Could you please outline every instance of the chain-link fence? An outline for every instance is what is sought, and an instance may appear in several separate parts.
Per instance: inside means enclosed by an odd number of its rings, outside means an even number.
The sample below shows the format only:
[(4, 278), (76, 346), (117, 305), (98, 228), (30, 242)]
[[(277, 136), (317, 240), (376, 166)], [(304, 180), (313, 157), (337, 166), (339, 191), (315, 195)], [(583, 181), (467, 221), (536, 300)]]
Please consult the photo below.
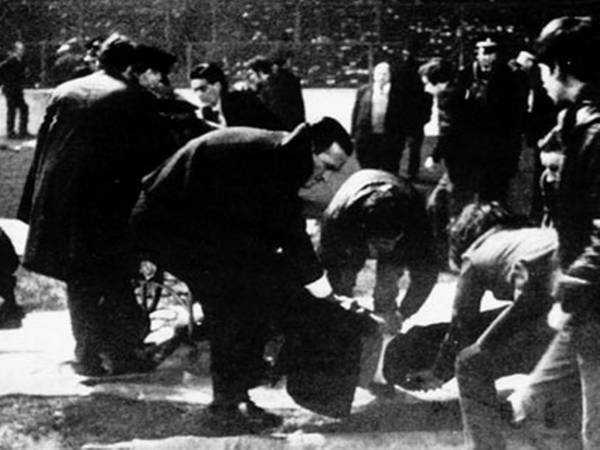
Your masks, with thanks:
[(464, 1), (431, 2), (424, 0), (146, 0), (3, 0), (0, 4), (0, 24), (4, 30), (0, 42), (5, 48), (16, 38), (28, 43), (32, 81), (49, 85), (48, 73), (60, 44), (74, 37), (82, 40), (120, 30), (138, 40), (168, 49), (178, 55), (179, 65), (173, 81), (178, 85), (185, 84), (188, 69), (198, 62), (206, 60), (220, 61), (234, 79), (244, 62), (256, 54), (268, 54), (284, 47), (293, 51), (295, 68), (308, 85), (331, 86), (349, 86), (365, 81), (373, 63), (382, 58), (394, 58), (403, 46), (411, 46), (420, 58), (443, 55), (459, 65), (471, 59), (474, 41), (490, 36), (503, 45), (505, 56), (512, 56), (520, 47), (527, 46), (543, 24), (551, 17), (567, 14), (580, 14), (600, 15), (600, 3), (596, 0)]

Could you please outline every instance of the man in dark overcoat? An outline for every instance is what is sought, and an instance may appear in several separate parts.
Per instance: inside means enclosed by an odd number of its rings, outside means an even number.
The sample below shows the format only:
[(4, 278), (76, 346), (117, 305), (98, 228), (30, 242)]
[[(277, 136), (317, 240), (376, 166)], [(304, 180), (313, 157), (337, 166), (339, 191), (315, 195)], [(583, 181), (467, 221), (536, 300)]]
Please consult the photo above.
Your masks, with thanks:
[(477, 190), (480, 200), (506, 202), (510, 180), (517, 173), (527, 110), (527, 91), (523, 78), (512, 70), (500, 57), (497, 43), (489, 39), (476, 43), (476, 61), (459, 72), (459, 84), (465, 91), (465, 95), (467, 111), (466, 132), (469, 133), (468, 143), (476, 154), (480, 165), (479, 186)]
[(104, 42), (100, 59), (102, 70), (87, 76), (67, 82), (56, 88), (48, 105), (20, 206), (19, 217), (30, 225), (23, 265), (28, 269), (66, 282), (73, 334), (76, 342), (76, 370), (82, 374), (93, 375), (113, 374), (151, 369), (150, 361), (140, 353), (144, 336), (144, 318), (135, 298), (130, 279), (135, 270), (135, 261), (128, 223), (130, 211), (138, 196), (142, 176), (154, 168), (173, 151), (168, 132), (162, 123), (152, 96), (127, 76), (133, 60), (134, 44), (122, 36), (114, 35)]
[(321, 177), (326, 170), (339, 170), (348, 158), (352, 148), (349, 136), (338, 122), (328, 117), (314, 124), (301, 124), (291, 133), (252, 129), (247, 127), (231, 127), (211, 132), (191, 141), (144, 180), (144, 189), (131, 217), (138, 243), (150, 260), (174, 274), (188, 285), (195, 300), (201, 303), (210, 343), (213, 398), (210, 411), (223, 422), (257, 420), (263, 424), (277, 424), (277, 420), (254, 404), (248, 396), (248, 389), (255, 386), (261, 375), (265, 338), (274, 322), (283, 327), (282, 318), (292, 309), (304, 310), (311, 301), (305, 299), (303, 284), (317, 297), (328, 297), (331, 291), (306, 230), (297, 189)]
[(430, 118), (431, 99), (424, 91), (416, 69), (406, 67), (393, 73), (389, 63), (381, 62), (375, 66), (373, 73), (373, 82), (359, 88), (357, 92), (351, 120), (353, 138), (355, 143), (358, 160), (362, 168), (382, 169), (398, 175), (403, 151), (407, 142), (410, 149), (408, 176), (412, 178), (417, 177), (420, 163), (420, 150), (423, 139), (423, 126)]

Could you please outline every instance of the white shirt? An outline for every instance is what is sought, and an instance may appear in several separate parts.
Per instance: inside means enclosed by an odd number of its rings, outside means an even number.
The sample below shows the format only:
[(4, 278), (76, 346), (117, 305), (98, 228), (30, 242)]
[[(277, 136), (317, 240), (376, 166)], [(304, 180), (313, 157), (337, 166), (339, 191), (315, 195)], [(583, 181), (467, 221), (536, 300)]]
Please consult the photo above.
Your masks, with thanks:
[(383, 85), (374, 84), (372, 97), (371, 118), (372, 132), (375, 134), (383, 134), (385, 131), (385, 116), (387, 111), (389, 99), (390, 83), (386, 83)]

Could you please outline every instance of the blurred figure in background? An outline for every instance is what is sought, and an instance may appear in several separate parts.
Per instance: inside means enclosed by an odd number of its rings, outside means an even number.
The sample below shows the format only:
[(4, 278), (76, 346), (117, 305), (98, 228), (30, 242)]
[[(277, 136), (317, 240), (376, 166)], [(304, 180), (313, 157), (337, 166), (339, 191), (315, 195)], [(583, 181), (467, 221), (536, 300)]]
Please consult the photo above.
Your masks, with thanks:
[(91, 71), (84, 60), (84, 49), (77, 38), (72, 38), (60, 46), (56, 52), (56, 58), (50, 70), (49, 79), (50, 86), (56, 86), (68, 80), (82, 76), (88, 75)]
[[(13, 44), (13, 48), (8, 57), (0, 63), (0, 82), (6, 101), (6, 130), (8, 138), (28, 138), (33, 136), (28, 132), (29, 108), (24, 98), (24, 87), (26, 82), (27, 74), (24, 58), (25, 54), (25, 45), (21, 41), (17, 41)], [(18, 131), (15, 130), (15, 120), (18, 112), (19, 118), (19, 124)]]
[(290, 131), (305, 120), (305, 112), (303, 99), (299, 80), (286, 69), (277, 65), (267, 58), (260, 56), (256, 56), (248, 62), (249, 76), (251, 84), (255, 87), (258, 96), (261, 100), (278, 118), (282, 123), (285, 130)]
[(399, 114), (402, 120), (398, 123), (400, 136), (397, 159), (398, 159), (396, 171), (398, 172), (405, 146), (408, 147), (408, 155), (407, 174), (410, 180), (416, 180), (419, 173), (421, 157), (421, 149), (424, 138), (424, 126), (431, 118), (432, 98), (425, 91), (418, 72), (419, 64), (416, 58), (414, 45), (407, 45), (402, 50), (402, 56), (392, 75), (392, 84), (399, 107)]

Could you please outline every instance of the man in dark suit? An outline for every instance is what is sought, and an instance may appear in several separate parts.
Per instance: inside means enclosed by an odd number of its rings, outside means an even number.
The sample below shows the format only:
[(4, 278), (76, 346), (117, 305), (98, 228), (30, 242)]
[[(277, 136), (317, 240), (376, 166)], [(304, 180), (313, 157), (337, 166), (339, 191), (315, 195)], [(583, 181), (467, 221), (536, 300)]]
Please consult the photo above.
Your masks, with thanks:
[(247, 91), (229, 91), (227, 80), (223, 71), (215, 63), (204, 63), (195, 67), (190, 74), (190, 87), (198, 95), (202, 108), (202, 119), (214, 123), (222, 127), (229, 126), (243, 126), (281, 131), (284, 127), (280, 120), (258, 98), (254, 93)]
[(420, 163), (420, 149), (423, 138), (423, 127), (430, 115), (431, 100), (424, 92), (415, 67), (413, 76), (419, 84), (418, 99), (427, 104), (422, 105), (414, 100), (416, 94), (409, 85), (409, 69), (405, 68), (393, 77), (389, 63), (381, 62), (375, 66), (373, 73), (373, 82), (358, 89), (352, 115), (352, 135), (355, 143), (358, 160), (362, 168), (382, 169), (398, 175), (404, 146), (408, 141), (410, 149), (410, 160), (407, 174), (413, 178), (417, 176)]
[(316, 298), (330, 297), (331, 290), (305, 229), (298, 189), (323, 175), (326, 170), (339, 171), (352, 151), (350, 138), (341, 125), (329, 117), (314, 124), (301, 124), (292, 133), (253, 129), (246, 127), (230, 127), (212, 132), (191, 141), (145, 179), (143, 192), (133, 213), (132, 220), (139, 247), (155, 262), (187, 283), (194, 298), (201, 302), (211, 348), (211, 371), (213, 386), (213, 402), (209, 411), (223, 422), (258, 422), (262, 425), (277, 425), (279, 418), (260, 409), (248, 398), (248, 389), (254, 386), (261, 375), (265, 340), (274, 322), (282, 327), (282, 318), (293, 308), (304, 308), (308, 303), (302, 295), (304, 285)]
[(134, 59), (134, 44), (122, 36), (114, 35), (103, 43), (100, 55), (101, 70), (85, 77), (69, 81), (56, 88), (48, 105), (19, 210), (19, 218), (30, 225), (23, 265), (29, 269), (66, 282), (68, 304), (76, 346), (77, 372), (86, 375), (100, 375), (149, 370), (154, 366), (144, 353), (143, 340), (147, 331), (147, 320), (136, 301), (130, 279), (137, 272), (136, 260), (128, 225), (128, 217), (138, 195), (142, 176), (153, 169), (174, 150), (168, 130), (161, 120), (154, 97), (129, 77)]

